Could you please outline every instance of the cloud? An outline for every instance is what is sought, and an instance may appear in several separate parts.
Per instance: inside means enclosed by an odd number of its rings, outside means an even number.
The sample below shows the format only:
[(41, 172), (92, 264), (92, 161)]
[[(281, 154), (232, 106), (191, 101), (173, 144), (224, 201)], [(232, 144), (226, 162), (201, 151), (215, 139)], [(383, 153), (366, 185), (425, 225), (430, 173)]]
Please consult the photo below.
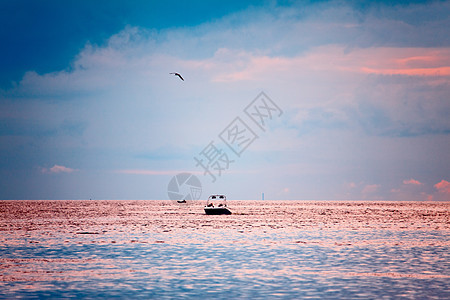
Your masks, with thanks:
[(44, 173), (48, 174), (59, 173), (71, 173), (75, 171), (77, 171), (77, 169), (70, 168), (60, 165), (56, 165), (56, 163), (53, 167), (49, 168), (41, 168), (41, 172)]
[(403, 184), (408, 185), (422, 185), (422, 183), (414, 179), (410, 179), (408, 180), (403, 180)]
[(348, 200), (387, 200), (387, 196), (386, 198), (381, 184), (367, 184), (363, 182), (356, 183), (354, 182), (345, 182), (337, 189), (338, 193), (333, 197), (337, 199)]
[(378, 189), (380, 186), (377, 184), (369, 184), (371, 185), (366, 185), (362, 190), (362, 192), (364, 195), (371, 194), (375, 193)]
[(450, 48), (407, 48), (403, 49), (395, 48), (382, 48), (375, 52), (371, 58), (367, 60), (365, 66), (361, 66), (361, 72), (371, 74), (394, 75), (419, 76), (426, 76), (437, 77), (442, 76), (446, 77), (450, 76)]
[[(213, 81), (233, 81), (257, 79), (268, 71), (281, 71), (296, 69), (289, 75), (293, 76), (305, 66), (296, 62), (303, 53), (311, 53), (299, 61), (319, 70), (337, 67), (364, 73), (430, 75), (448, 76), (448, 49), (450, 42), (446, 32), (433, 30), (437, 24), (450, 24), (450, 18), (443, 17), (426, 19), (426, 23), (415, 22), (422, 9), (436, 13), (450, 10), (449, 3), (434, 2), (426, 5), (411, 5), (401, 10), (386, 5), (380, 10), (372, 9), (362, 12), (351, 5), (344, 5), (340, 2), (330, 2), (304, 6), (300, 9), (294, 5), (289, 7), (254, 8), (232, 14), (221, 19), (192, 27), (175, 28), (157, 31), (140, 27), (128, 26), (110, 38), (105, 45), (88, 44), (67, 70), (40, 75), (31, 71), (26, 74), (20, 84), (32, 90), (34, 94), (49, 93), (60, 95), (67, 91), (86, 92), (105, 89), (124, 80), (129, 80), (127, 75), (135, 74), (130, 79), (135, 80), (157, 65), (160, 59), (199, 66), (198, 61), (204, 61), (202, 67), (214, 71)], [(322, 47), (343, 49), (348, 56), (319, 55)], [(433, 40), (423, 34), (417, 34), (417, 29), (433, 32)], [(404, 38), (406, 33), (417, 37), (413, 43)], [(378, 32), (380, 26), (387, 27), (385, 31)], [(389, 37), (379, 34), (389, 32)]]
[[(227, 64), (228, 68), (236, 68), (224, 74), (215, 75), (214, 81), (226, 81), (259, 80), (274, 73), (281, 75), (285, 73), (296, 78), (319, 71), (386, 75), (450, 77), (450, 48), (400, 48), (388, 47), (356, 48), (348, 49), (343, 45), (333, 44), (314, 47), (296, 56), (266, 55), (255, 52), (244, 52), (240, 50), (234, 50), (223, 48), (218, 50), (210, 61), (211, 65)], [(226, 66), (222, 66), (218, 69), (226, 70)]]
[(433, 199), (433, 195), (429, 192), (429, 188), (423, 183), (417, 180), (411, 178), (411, 179), (407, 180), (403, 180), (403, 184), (390, 190), (392, 199), (402, 201), (429, 201)]
[(434, 185), (438, 192), (438, 199), (443, 200), (450, 200), (450, 182), (449, 182), (445, 180), (441, 180), (440, 182)]
[(430, 76), (434, 77), (439, 76), (450, 76), (450, 67), (427, 68), (404, 69), (375, 69), (363, 67), (360, 71), (371, 74), (397, 75), (420, 76)]
[(357, 186), (356, 183), (352, 182), (349, 182), (345, 184), (345, 188), (346, 187), (349, 189), (353, 189)]
[[(414, 201), (446, 201), (450, 200), (450, 182), (443, 180), (436, 184), (432, 186), (428, 184), (423, 183), (413, 179), (404, 180), (402, 185), (391, 190), (391, 195), (393, 200)], [(434, 187), (434, 190), (431, 188)]]

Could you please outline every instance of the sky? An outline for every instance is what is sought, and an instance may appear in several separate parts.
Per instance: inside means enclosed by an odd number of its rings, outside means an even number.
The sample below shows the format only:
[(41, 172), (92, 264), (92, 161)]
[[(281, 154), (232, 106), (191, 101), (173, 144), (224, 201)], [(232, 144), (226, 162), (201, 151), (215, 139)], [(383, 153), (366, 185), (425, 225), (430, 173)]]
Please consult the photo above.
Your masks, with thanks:
[[(188, 173), (198, 178), (202, 187), (201, 200), (212, 194), (226, 194), (229, 199), (262, 199), (285, 200), (342, 200), (449, 201), (450, 194), (450, 1), (268, 1), (19, 1), (0, 1), (0, 199), (169, 199), (169, 182), (179, 174)], [(175, 77), (172, 72), (179, 72), (185, 80)]]

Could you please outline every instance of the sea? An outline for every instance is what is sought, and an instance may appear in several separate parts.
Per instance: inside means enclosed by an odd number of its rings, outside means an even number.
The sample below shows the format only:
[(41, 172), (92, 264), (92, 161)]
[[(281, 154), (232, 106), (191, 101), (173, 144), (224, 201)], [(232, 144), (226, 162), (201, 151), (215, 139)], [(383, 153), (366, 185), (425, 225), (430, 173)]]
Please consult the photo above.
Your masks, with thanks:
[(182, 204), (168, 200), (83, 201), (79, 200), (0, 201), (0, 299), (200, 299), (450, 299), (450, 202), (322, 201), (227, 201), (232, 215), (205, 215), (203, 201), (193, 201)]

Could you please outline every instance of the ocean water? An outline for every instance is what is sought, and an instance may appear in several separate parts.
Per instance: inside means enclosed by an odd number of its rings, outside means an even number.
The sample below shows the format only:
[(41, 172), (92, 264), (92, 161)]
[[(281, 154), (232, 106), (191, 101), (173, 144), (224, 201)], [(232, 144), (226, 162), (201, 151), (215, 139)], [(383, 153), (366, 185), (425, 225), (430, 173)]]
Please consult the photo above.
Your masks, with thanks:
[(195, 201), (184, 205), (171, 201), (130, 201), (0, 201), (0, 298), (113, 298), (172, 299), (176, 298), (255, 299), (450, 299), (450, 202), (440, 202), (270, 201), (228, 201), (233, 214), (228, 216), (208, 216), (203, 213), (203, 202)]

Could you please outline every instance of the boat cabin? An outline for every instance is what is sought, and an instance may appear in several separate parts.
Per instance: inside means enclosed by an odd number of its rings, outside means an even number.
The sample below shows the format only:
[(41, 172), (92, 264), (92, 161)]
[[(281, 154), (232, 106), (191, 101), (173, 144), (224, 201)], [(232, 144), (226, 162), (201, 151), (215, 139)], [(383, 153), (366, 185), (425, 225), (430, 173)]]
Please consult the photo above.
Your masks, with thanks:
[(206, 205), (204, 209), (206, 214), (212, 215), (225, 214), (231, 214), (231, 211), (227, 208), (226, 197), (225, 195), (210, 195), (208, 199)]

